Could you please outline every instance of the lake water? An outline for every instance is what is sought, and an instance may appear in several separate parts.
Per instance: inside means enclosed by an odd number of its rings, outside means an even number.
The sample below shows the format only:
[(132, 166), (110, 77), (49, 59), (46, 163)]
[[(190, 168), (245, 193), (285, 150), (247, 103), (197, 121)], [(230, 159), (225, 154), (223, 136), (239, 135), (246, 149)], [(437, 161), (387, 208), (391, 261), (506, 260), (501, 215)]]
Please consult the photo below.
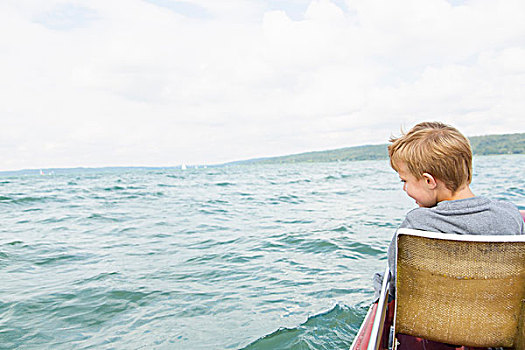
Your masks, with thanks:
[[(200, 169), (140, 170), (136, 169), (59, 171), (49, 176), (34, 175), (0, 176), (0, 348), (41, 349), (95, 348), (100, 349), (348, 349), (372, 299), (371, 277), (374, 272), (383, 270), (388, 242), (407, 211), (416, 205), (403, 192), (401, 183), (386, 161), (355, 162), (242, 166)], [(525, 210), (525, 155), (476, 157), (473, 187), (475, 194), (509, 200)]]

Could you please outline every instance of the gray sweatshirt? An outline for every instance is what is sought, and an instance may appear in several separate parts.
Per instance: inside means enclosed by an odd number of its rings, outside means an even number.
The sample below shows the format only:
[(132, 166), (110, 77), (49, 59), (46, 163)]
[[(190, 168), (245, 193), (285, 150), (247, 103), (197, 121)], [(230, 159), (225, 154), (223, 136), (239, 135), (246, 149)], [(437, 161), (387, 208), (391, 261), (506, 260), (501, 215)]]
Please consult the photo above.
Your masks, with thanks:
[[(434, 232), (462, 234), (485, 235), (520, 235), (525, 234), (525, 226), (524, 221), (516, 206), (509, 202), (489, 199), (484, 197), (474, 197), (466, 199), (440, 202), (436, 206), (429, 208), (417, 208), (410, 211), (399, 228), (408, 228)], [(397, 236), (397, 231), (390, 244), (388, 251), (388, 261), (393, 279), (391, 294), (394, 295), (396, 270)], [(377, 274), (374, 278), (374, 287), (377, 293), (380, 288), (381, 276)]]

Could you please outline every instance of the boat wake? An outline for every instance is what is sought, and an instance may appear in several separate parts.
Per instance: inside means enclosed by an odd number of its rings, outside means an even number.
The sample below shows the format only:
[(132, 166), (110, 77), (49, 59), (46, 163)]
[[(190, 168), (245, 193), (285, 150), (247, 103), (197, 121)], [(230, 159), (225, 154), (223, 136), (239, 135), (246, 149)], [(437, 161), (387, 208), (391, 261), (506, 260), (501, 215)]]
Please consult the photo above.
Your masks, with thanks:
[(309, 317), (306, 322), (295, 328), (281, 328), (272, 333), (262, 337), (242, 349), (243, 350), (284, 349), (348, 349), (350, 346), (358, 330), (360, 322), (366, 314), (366, 309), (358, 307), (354, 308), (343, 305), (337, 304), (330, 310), (320, 314)]

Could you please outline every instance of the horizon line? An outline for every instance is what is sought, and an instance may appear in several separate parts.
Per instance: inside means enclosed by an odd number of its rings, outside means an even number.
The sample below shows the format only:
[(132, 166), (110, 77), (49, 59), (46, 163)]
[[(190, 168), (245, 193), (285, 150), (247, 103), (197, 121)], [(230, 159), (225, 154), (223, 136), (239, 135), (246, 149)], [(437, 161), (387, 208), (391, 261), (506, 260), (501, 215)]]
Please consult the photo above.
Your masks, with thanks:
[[(101, 169), (119, 169), (126, 168), (130, 169), (134, 168), (139, 169), (169, 169), (180, 168), (184, 166), (191, 168), (197, 167), (201, 168), (208, 167), (219, 167), (239, 163), (285, 157), (319, 152), (326, 152), (344, 149), (355, 148), (370, 146), (375, 146), (388, 145), (388, 143), (367, 143), (359, 145), (334, 148), (319, 150), (304, 151), (302, 152), (279, 155), (265, 156), (248, 158), (216, 163), (204, 163), (190, 164), (182, 163), (175, 165), (150, 165), (117, 165), (95, 166), (74, 166), (52, 167), (44, 167), (24, 168), (5, 170), (0, 170), (0, 174), (11, 173), (15, 173), (35, 171), (41, 171), (45, 170), (49, 171), (58, 170), (77, 170), (84, 169), (88, 170)], [(468, 138), (495, 136), (501, 136), (521, 134), (525, 134), (524, 132), (517, 132), (515, 133), (491, 134), (465, 136)]]

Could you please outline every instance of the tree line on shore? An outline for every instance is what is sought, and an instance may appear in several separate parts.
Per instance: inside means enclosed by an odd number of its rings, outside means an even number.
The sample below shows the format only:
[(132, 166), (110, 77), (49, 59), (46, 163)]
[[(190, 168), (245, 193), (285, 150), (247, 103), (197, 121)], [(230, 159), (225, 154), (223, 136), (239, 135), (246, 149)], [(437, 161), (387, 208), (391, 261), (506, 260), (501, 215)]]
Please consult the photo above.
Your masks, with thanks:
[[(264, 158), (260, 158), (234, 162), (228, 164), (273, 164), (286, 163), (319, 162), (353, 161), (362, 160), (379, 160), (388, 158), (387, 148), (388, 144), (380, 144), (378, 145), (368, 145), (349, 147), (331, 150), (310, 152), (283, 156)], [(492, 135), (468, 137), (475, 155), (491, 155), (514, 154), (525, 154), (525, 133), (518, 133), (514, 134)]]

